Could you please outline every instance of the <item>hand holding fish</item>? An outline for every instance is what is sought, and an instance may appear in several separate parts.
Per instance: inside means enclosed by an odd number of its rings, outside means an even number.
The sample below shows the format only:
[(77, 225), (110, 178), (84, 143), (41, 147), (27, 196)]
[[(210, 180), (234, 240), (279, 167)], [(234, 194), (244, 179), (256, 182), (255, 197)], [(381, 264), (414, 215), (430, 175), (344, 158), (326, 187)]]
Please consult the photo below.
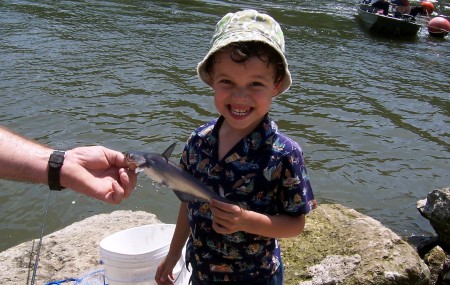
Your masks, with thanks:
[[(128, 197), (135, 186), (137, 178), (136, 174), (129, 170), (124, 169), (127, 165), (124, 155), (122, 153), (100, 146), (90, 146), (88, 147), (80, 147), (66, 151), (64, 162), (62, 165), (59, 177), (59, 184), (64, 187), (109, 203), (117, 204), (124, 198)], [(39, 184), (48, 184), (49, 160), (53, 150), (49, 147), (15, 133), (4, 127), (0, 126), (0, 148), (2, 151), (0, 155), (0, 179), (4, 179)]]
[(248, 211), (237, 205), (226, 203), (213, 199), (212, 199), (210, 203), (210, 209), (213, 216), (213, 228), (217, 233), (224, 234), (231, 234), (238, 231), (246, 231), (246, 226)]
[(61, 185), (65, 187), (73, 189), (78, 192), (106, 202), (116, 204), (120, 203), (123, 198), (128, 198), (136, 183), (137, 176), (133, 171), (124, 169), (127, 165), (124, 155), (119, 152), (99, 146), (93, 146), (89, 147), (79, 147), (67, 151), (64, 163), (61, 169)]
[(224, 234), (231, 234), (238, 231), (244, 231), (248, 233), (259, 235), (267, 237), (282, 238), (296, 236), (303, 231), (305, 223), (305, 215), (295, 216), (291, 216), (283, 214), (273, 215), (264, 214), (249, 210), (244, 209), (236, 205), (225, 203), (212, 199), (210, 203), (210, 209), (213, 216), (213, 228), (217, 233)]

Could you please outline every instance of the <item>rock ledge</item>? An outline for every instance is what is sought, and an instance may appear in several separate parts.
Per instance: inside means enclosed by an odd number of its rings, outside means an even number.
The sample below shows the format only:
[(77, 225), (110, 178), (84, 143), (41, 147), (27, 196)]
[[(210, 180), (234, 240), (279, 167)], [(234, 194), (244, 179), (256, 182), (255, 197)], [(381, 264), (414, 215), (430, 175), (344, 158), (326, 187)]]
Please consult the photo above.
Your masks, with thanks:
[[(425, 284), (430, 284), (430, 271), (411, 245), (405, 242), (400, 237), (377, 221), (356, 211), (337, 204), (322, 204), (308, 216), (304, 233), (298, 237), (280, 240), (286, 270), (285, 279), (287, 284), (311, 285), (328, 284)], [(59, 231), (48, 235), (43, 238), (40, 261), (35, 284), (43, 284), (52, 281), (79, 277), (101, 267), (99, 263), (99, 242), (105, 237), (115, 232), (137, 226), (160, 223), (155, 215), (140, 211), (116, 211), (111, 213), (94, 216), (73, 224)], [(32, 244), (31, 240), (0, 253), (0, 284), (26, 284)]]

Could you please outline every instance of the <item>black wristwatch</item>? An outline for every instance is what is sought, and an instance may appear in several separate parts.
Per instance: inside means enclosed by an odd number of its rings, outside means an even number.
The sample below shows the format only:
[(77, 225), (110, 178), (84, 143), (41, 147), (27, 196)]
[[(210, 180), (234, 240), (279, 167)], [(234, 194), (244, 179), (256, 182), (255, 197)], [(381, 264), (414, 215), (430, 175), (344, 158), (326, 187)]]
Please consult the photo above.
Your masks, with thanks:
[(52, 154), (50, 156), (48, 163), (49, 168), (48, 169), (48, 183), (50, 190), (55, 190), (60, 191), (65, 188), (61, 186), (60, 181), (60, 175), (62, 166), (64, 162), (65, 156), (65, 151), (55, 150), (54, 150)]

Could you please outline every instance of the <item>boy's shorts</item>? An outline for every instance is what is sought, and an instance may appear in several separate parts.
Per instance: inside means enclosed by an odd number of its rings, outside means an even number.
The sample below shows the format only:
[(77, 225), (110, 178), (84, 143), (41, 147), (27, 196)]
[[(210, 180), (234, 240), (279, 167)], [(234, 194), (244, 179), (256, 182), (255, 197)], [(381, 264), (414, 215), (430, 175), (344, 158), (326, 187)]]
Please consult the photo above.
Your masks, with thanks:
[(282, 263), (277, 270), (272, 276), (273, 277), (263, 281), (251, 282), (247, 281), (243, 282), (218, 282), (212, 281), (210, 282), (206, 281), (202, 281), (198, 279), (197, 274), (192, 274), (190, 282), (191, 285), (283, 285), (284, 283), (284, 267)]

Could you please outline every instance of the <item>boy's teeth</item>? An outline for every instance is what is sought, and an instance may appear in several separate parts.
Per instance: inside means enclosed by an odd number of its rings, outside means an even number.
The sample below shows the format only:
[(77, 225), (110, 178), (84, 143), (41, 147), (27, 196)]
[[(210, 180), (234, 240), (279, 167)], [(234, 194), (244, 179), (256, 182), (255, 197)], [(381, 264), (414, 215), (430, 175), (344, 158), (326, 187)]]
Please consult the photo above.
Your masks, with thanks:
[(231, 109), (232, 113), (235, 115), (245, 115), (247, 112), (247, 110), (233, 109)]

